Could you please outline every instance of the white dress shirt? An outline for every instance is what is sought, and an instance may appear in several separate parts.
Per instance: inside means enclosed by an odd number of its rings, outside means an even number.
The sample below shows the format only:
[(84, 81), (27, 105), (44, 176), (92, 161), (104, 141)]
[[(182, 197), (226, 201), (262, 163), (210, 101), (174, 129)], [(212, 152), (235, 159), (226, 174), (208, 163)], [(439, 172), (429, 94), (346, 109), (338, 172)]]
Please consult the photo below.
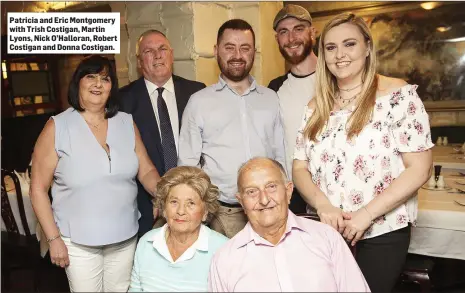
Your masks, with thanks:
[[(179, 153), (178, 143), (179, 139), (179, 123), (178, 112), (175, 94), (174, 87), (172, 76), (162, 87), (164, 88), (162, 95), (166, 103), (170, 119), (177, 151)], [(150, 98), (155, 115), (160, 135), (160, 139), (162, 139), (162, 136), (160, 128), (160, 123), (157, 104), (158, 94), (157, 90), (159, 87), (146, 79), (144, 79)]]
[(167, 243), (166, 236), (166, 232), (168, 228), (168, 224), (165, 224), (159, 231), (159, 232), (154, 235), (152, 239), (153, 243), (153, 248), (157, 250), (159, 254), (172, 264), (181, 262), (189, 260), (193, 258), (197, 250), (204, 251), (208, 251), (209, 233), (205, 226), (201, 225), (199, 233), (198, 238), (176, 261), (174, 261), (169, 250)]

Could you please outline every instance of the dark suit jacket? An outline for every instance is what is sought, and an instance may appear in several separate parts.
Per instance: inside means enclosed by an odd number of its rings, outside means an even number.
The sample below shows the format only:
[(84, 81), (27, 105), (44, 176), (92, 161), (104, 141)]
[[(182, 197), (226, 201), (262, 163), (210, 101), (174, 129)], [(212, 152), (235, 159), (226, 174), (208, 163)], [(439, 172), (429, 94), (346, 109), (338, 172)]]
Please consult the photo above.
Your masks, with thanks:
[[(161, 176), (163, 176), (165, 167), (163, 157), (160, 135), (155, 115), (145, 83), (144, 78), (142, 77), (137, 80), (120, 89), (120, 110), (127, 113), (132, 114), (134, 120), (140, 132), (142, 140), (147, 150), (149, 156)], [(179, 119), (179, 126), (181, 126), (182, 114), (189, 99), (192, 94), (204, 88), (205, 84), (199, 82), (188, 80), (178, 76), (172, 75), (173, 80)], [(151, 197), (138, 181), (138, 206), (141, 213), (141, 217), (139, 221), (139, 238), (151, 229), (154, 221), (153, 216)]]

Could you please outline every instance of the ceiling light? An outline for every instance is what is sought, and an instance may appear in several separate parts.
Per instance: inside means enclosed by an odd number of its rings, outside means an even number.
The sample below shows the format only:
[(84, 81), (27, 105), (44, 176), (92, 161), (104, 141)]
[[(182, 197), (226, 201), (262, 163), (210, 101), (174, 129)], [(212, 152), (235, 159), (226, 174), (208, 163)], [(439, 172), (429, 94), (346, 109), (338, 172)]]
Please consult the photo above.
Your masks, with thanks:
[(450, 30), (452, 28), (449, 26), (440, 26), (435, 29), (440, 32), (445, 32)]
[(424, 2), (420, 4), (421, 7), (426, 10), (431, 10), (435, 8), (436, 8), (442, 4), (438, 2)]

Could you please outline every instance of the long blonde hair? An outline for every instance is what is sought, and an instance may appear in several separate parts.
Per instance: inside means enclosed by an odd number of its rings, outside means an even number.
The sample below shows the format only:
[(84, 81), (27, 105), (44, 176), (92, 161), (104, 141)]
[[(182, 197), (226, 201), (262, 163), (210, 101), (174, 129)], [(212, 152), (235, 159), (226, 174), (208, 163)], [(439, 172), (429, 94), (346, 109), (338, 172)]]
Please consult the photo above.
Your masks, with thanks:
[(375, 103), (378, 84), (378, 78), (376, 74), (376, 53), (371, 33), (366, 23), (362, 18), (351, 14), (340, 14), (328, 22), (323, 29), (319, 42), (319, 51), (316, 69), (316, 93), (314, 98), (316, 105), (313, 115), (310, 117), (304, 130), (304, 135), (310, 140), (316, 141), (316, 137), (320, 134), (328, 121), (334, 105), (334, 101), (338, 90), (336, 77), (329, 71), (325, 61), (324, 46), (324, 42), (326, 35), (330, 29), (345, 23), (349, 23), (358, 27), (364, 38), (369, 50), (362, 77), (362, 88), (360, 94), (360, 99), (356, 108), (349, 118), (347, 133), (348, 139), (359, 134), (370, 120)]

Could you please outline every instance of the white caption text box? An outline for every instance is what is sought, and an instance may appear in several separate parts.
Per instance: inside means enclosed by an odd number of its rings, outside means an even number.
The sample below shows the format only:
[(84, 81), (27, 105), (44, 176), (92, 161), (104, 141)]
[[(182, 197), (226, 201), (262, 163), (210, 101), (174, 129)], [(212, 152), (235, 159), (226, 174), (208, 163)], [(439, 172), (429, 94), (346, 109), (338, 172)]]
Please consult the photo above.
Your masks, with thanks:
[(8, 27), (8, 54), (23, 54), (120, 54), (120, 17), (119, 13), (69, 13), (65, 12), (59, 13), (54, 12), (52, 13), (8, 13), (7, 17)]

